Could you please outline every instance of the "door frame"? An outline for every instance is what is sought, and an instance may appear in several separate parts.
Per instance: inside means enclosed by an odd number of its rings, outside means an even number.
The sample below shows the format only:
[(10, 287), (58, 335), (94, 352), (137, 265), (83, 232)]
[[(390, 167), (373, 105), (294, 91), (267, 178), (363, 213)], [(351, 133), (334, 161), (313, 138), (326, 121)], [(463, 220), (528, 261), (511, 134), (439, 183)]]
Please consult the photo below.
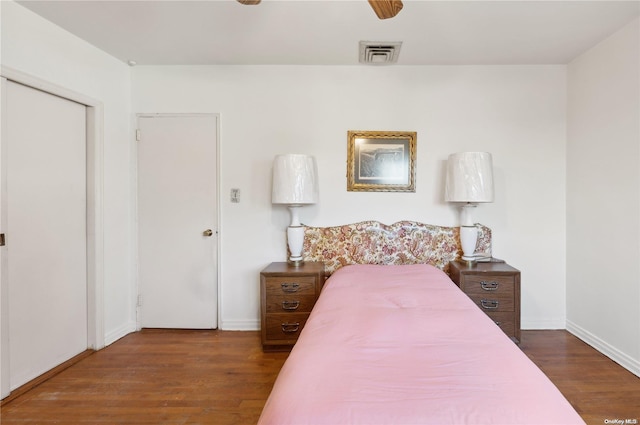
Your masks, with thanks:
[[(7, 80), (27, 86), (86, 106), (86, 183), (87, 197), (86, 206), (87, 222), (86, 243), (87, 265), (87, 334), (88, 349), (98, 350), (105, 347), (104, 314), (104, 242), (103, 199), (104, 162), (103, 141), (104, 109), (101, 101), (9, 67), (0, 66), (0, 92), (5, 92)], [(9, 343), (7, 257), (6, 247), (1, 247), (0, 252), (0, 366), (3, 377), (9, 377)], [(6, 125), (3, 121), (3, 112), (6, 108), (6, 96), (2, 96), (2, 104), (0, 108), (0, 199), (5, 199), (7, 182)], [(5, 378), (0, 384), (0, 398), (7, 396), (10, 391), (10, 382)], [(7, 225), (6, 211), (0, 209), (0, 231), (5, 233)], [(11, 243), (9, 234), (7, 236), (7, 245)]]
[[(215, 241), (216, 245), (216, 291), (217, 295), (216, 318), (216, 329), (220, 329), (221, 319), (221, 302), (222, 298), (221, 283), (221, 254), (220, 250), (222, 234), (221, 227), (220, 179), (221, 175), (220, 164), (220, 113), (135, 113), (135, 119), (134, 128), (139, 129), (139, 118), (170, 117), (216, 117), (216, 135), (215, 145), (216, 155), (215, 169), (216, 179), (215, 196), (216, 204), (215, 208), (216, 216), (216, 228), (217, 236)], [(135, 241), (134, 245), (135, 280), (134, 284), (136, 297), (136, 330), (141, 331), (140, 308), (139, 300), (140, 292), (139, 257), (139, 229), (138, 192), (138, 142), (134, 136), (134, 143), (133, 156), (134, 178), (133, 187), (135, 202), (135, 214), (134, 227)]]

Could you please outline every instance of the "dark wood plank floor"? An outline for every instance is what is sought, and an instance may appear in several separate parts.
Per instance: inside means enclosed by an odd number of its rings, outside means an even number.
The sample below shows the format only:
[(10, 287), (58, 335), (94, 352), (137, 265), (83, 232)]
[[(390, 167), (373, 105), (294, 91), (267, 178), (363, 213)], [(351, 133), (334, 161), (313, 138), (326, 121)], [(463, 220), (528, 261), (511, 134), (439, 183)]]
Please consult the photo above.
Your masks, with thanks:
[[(184, 424), (248, 425), (255, 424), (287, 353), (262, 353), (258, 332), (145, 330), (128, 336), (76, 364), (2, 407), (0, 416), (2, 425), (17, 424)], [(640, 420), (640, 379), (565, 331), (523, 331), (521, 348), (551, 378), (588, 424), (601, 425), (607, 419)]]
[(523, 331), (521, 347), (531, 360), (550, 378), (585, 421), (590, 425), (614, 424), (616, 419), (624, 421), (629, 420), (625, 425), (640, 424), (640, 378), (622, 367), (566, 331)]

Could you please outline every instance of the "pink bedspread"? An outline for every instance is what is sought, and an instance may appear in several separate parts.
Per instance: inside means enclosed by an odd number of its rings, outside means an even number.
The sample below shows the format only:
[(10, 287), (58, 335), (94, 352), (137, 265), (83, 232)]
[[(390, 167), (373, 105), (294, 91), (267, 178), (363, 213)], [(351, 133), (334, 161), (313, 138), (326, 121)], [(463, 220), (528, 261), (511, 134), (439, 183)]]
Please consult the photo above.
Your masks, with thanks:
[(428, 265), (385, 266), (354, 265), (338, 269), (328, 281), (298, 341), (282, 369), (260, 418), (259, 425), (434, 424), (536, 424), (585, 424), (580, 417), (552, 383), (490, 319), (440, 270)]

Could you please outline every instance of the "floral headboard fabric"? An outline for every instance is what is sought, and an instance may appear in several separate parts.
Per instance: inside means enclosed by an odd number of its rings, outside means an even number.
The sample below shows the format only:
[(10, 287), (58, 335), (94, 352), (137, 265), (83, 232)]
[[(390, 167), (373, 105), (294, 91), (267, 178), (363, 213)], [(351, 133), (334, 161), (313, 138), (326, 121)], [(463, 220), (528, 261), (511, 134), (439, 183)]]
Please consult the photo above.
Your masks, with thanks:
[[(383, 264), (387, 265), (418, 264), (430, 264), (447, 272), (449, 262), (459, 258), (462, 254), (459, 238), (459, 228), (432, 225), (411, 221), (401, 221), (388, 226), (376, 221), (364, 221), (359, 223), (330, 227), (305, 227), (303, 257), (305, 261), (323, 261), (325, 265), (325, 273), (329, 275), (342, 266), (353, 264)], [(476, 223), (479, 233), (476, 252), (491, 256), (491, 229)]]

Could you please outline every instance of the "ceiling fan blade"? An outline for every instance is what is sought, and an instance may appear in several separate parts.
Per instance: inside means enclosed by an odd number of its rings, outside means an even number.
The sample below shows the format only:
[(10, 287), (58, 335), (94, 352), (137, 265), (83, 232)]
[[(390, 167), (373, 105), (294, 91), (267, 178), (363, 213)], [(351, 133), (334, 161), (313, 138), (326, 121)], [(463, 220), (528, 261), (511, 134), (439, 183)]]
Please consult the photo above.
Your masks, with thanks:
[(262, 1), (260, 0), (236, 0), (240, 3), (244, 5), (256, 5), (260, 3)]
[(403, 4), (401, 0), (367, 0), (375, 12), (379, 19), (386, 19), (394, 17), (402, 10)]

